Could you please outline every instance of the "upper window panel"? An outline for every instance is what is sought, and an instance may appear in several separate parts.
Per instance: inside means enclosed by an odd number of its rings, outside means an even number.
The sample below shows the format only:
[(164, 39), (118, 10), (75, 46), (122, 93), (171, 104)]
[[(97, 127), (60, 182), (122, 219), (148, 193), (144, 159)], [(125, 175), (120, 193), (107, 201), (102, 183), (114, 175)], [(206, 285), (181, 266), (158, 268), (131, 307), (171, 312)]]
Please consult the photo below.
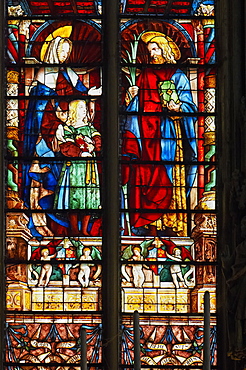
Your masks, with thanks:
[[(213, 16), (214, 8), (214, 0), (208, 0), (205, 5), (203, 0), (189, 0), (185, 1), (165, 0), (121, 0), (121, 13), (153, 14), (157, 14), (167, 16), (191, 16), (195, 15), (204, 16)], [(200, 6), (202, 3), (202, 7)]]
[(90, 15), (100, 15), (102, 11), (102, 0), (87, 0), (83, 1), (77, 0), (44, 0), (40, 1), (34, 0), (22, 0), (18, 1), (18, 9), (16, 6), (16, 1), (12, 0), (8, 0), (8, 5), (12, 8), (8, 8), (9, 16), (19, 17), (23, 15), (28, 15), (26, 16), (35, 15), (45, 16), (52, 15)]

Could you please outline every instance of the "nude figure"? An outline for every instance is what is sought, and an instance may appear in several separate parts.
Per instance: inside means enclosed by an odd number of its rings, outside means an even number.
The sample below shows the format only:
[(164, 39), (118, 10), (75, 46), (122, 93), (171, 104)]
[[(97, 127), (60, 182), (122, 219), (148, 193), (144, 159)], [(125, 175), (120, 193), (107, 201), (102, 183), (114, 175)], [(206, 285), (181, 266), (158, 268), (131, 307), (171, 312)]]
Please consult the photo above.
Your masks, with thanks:
[[(143, 267), (149, 268), (147, 266), (140, 264), (133, 264), (129, 266), (132, 266), (133, 281), (134, 285), (136, 288), (140, 288), (142, 287), (145, 280), (144, 272), (143, 271)], [(132, 249), (133, 255), (130, 260), (135, 261), (144, 261), (144, 258), (141, 253), (141, 248), (137, 246), (136, 246)]]
[[(90, 267), (90, 266), (94, 266), (91, 264), (80, 264), (80, 270), (78, 274), (78, 279), (82, 286), (83, 287), (88, 287), (89, 285)], [(80, 258), (80, 260), (92, 260), (91, 253), (91, 249), (87, 247), (84, 247), (82, 253), (83, 253)]]
[[(180, 286), (180, 282), (186, 287), (187, 287), (187, 285), (182, 274), (181, 268), (179, 264), (175, 264), (170, 266), (170, 271), (172, 276), (173, 282), (176, 288), (179, 288)], [(181, 251), (179, 248), (175, 248), (174, 247), (173, 252), (171, 256), (167, 251), (166, 253), (167, 257), (172, 260), (175, 261), (182, 262)], [(179, 279), (180, 281), (178, 281), (178, 277)]]
[[(50, 264), (43, 264), (41, 270), (39, 278), (38, 285), (39, 286), (43, 286), (42, 281), (43, 280), (45, 279), (44, 285), (45, 287), (48, 285), (52, 271), (52, 265)], [(43, 249), (42, 248), (41, 255), (40, 261), (49, 261), (56, 256), (56, 254), (50, 255), (49, 254), (49, 249), (47, 248)]]

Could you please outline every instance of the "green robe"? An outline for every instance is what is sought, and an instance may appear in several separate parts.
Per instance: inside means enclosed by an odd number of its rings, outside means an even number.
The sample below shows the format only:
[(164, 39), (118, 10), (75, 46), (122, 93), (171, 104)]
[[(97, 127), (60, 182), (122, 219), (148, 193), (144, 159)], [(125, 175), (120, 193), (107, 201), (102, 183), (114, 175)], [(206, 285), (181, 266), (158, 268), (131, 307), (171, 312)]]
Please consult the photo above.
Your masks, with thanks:
[[(96, 160), (92, 158), (95, 157), (95, 152), (91, 153), (93, 157), (82, 157), (81, 156), (81, 152), (87, 152), (86, 143), (83, 137), (88, 136), (91, 140), (94, 134), (99, 134), (95, 128), (89, 124), (88, 125), (76, 128), (72, 126), (64, 126), (64, 139), (71, 139), (74, 141), (68, 141), (60, 145), (61, 151), (64, 155), (71, 158), (64, 163), (58, 183), (58, 188), (55, 197), (54, 207), (57, 209), (98, 209), (100, 205), (100, 191), (98, 169)], [(81, 158), (75, 160), (71, 157), (81, 157)]]

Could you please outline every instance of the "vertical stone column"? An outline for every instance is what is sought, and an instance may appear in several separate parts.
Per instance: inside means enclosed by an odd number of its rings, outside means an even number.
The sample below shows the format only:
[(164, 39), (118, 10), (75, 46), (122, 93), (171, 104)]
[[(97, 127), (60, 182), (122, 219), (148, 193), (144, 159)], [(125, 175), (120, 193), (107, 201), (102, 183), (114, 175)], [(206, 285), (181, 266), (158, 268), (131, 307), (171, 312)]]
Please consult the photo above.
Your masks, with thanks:
[(102, 251), (103, 275), (103, 357), (105, 370), (119, 369), (119, 344), (120, 312), (120, 279), (119, 256), (119, 188), (118, 149), (119, 145), (118, 128), (118, 66), (119, 52), (118, 48), (119, 30), (118, 20), (119, 2), (115, 0), (103, 1), (103, 12), (104, 16), (103, 31), (104, 64), (103, 69), (103, 104), (104, 108), (103, 115), (103, 189), (103, 247)]
[[(218, 78), (218, 93), (217, 97), (218, 105), (218, 121), (217, 142), (219, 147), (218, 156), (219, 169), (218, 190), (219, 221), (218, 226), (218, 240), (219, 260), (227, 253), (233, 254), (237, 244), (241, 241), (240, 230), (240, 219), (245, 210), (239, 209), (238, 204), (239, 197), (234, 191), (233, 181), (237, 172), (245, 179), (246, 169), (245, 141), (246, 139), (246, 121), (242, 116), (242, 112), (245, 108), (245, 104), (241, 104), (245, 96), (245, 25), (246, 13), (245, 2), (232, 2), (229, 0), (219, 0), (216, 7), (217, 21)], [(230, 360), (228, 356), (229, 350), (229, 341), (232, 331), (231, 324), (228, 319), (228, 306), (230, 302), (226, 281), (223, 275), (222, 266), (218, 272), (217, 306), (218, 312), (218, 338), (224, 338), (220, 343), (220, 352), (218, 352), (218, 367), (225, 370), (238, 369), (243, 368), (245, 361), (243, 362)], [(239, 183), (236, 178), (236, 186)]]

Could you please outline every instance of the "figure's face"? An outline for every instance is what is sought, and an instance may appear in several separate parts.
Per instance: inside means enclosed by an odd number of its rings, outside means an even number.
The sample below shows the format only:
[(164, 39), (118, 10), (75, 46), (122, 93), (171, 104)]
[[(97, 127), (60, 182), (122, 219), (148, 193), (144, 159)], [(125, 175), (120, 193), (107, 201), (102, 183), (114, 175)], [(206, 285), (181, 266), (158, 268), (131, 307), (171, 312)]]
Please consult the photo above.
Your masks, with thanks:
[(176, 249), (174, 254), (175, 254), (176, 257), (180, 257), (181, 255), (181, 251), (178, 249)]
[(61, 63), (65, 62), (68, 58), (69, 56), (70, 46), (68, 42), (63, 42), (63, 43), (60, 47), (58, 55), (58, 58), (60, 62)]
[(87, 114), (86, 102), (82, 101), (78, 103), (77, 108), (77, 120), (79, 121), (84, 120)]
[(70, 241), (69, 240), (65, 238), (64, 241), (63, 247), (66, 249), (68, 249), (70, 246)]
[(140, 250), (138, 248), (134, 248), (133, 251), (133, 252), (136, 256), (140, 256)]
[(150, 56), (150, 60), (152, 64), (161, 64), (165, 63), (165, 60), (162, 53), (162, 49), (159, 47), (157, 43), (153, 42), (149, 42), (147, 46)]
[(90, 255), (90, 250), (89, 249), (85, 249), (84, 251), (84, 255), (87, 257), (91, 256)]
[(49, 255), (49, 251), (48, 250), (44, 250), (42, 254), (45, 258), (46, 257)]

